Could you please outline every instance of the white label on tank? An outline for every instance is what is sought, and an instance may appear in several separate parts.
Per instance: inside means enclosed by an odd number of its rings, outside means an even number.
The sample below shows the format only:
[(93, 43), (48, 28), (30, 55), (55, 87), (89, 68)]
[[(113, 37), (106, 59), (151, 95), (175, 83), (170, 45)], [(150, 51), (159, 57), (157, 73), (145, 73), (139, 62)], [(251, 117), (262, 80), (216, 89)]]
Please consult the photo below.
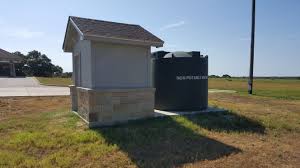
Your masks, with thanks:
[(176, 76), (176, 80), (203, 80), (208, 79), (208, 76)]

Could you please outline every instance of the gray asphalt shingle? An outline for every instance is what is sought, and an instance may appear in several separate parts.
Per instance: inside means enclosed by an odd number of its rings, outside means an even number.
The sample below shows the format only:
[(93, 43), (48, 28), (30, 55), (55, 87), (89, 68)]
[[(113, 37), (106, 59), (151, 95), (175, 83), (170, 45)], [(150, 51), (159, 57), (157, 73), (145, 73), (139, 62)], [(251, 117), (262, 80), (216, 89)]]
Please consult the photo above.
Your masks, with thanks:
[(129, 24), (119, 23), (106, 21), (98, 20), (83, 18), (72, 16), (70, 16), (70, 18), (76, 25), (85, 36), (99, 36), (109, 38), (117, 38), (121, 39), (132, 40), (148, 42), (163, 43), (163, 41), (151, 33), (149, 32), (139, 25)]

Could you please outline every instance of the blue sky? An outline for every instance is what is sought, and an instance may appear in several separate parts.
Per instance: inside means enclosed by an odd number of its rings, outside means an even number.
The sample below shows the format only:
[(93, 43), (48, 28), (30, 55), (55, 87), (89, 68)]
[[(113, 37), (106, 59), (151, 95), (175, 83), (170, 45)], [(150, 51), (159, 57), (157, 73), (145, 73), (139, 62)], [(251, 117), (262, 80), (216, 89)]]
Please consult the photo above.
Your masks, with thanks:
[[(119, 22), (139, 24), (165, 41), (165, 47), (158, 50), (180, 51), (199, 50), (204, 54), (209, 56), (209, 74), (229, 74), (235, 76), (248, 76), (249, 61), (251, 0), (155, 0), (150, 1), (142, 0), (96, 0), (74, 1), (53, 0), (49, 1), (31, 0), (22, 1), (18, 0), (2, 0), (0, 8), (0, 48), (13, 52), (18, 51), (25, 53), (34, 49), (38, 50), (50, 57), (54, 63), (63, 67), (65, 71), (72, 71), (71, 60), (71, 55), (61, 50), (68, 17), (70, 15)], [(257, 0), (256, 44), (254, 72), (255, 76), (300, 76), (300, 0)]]

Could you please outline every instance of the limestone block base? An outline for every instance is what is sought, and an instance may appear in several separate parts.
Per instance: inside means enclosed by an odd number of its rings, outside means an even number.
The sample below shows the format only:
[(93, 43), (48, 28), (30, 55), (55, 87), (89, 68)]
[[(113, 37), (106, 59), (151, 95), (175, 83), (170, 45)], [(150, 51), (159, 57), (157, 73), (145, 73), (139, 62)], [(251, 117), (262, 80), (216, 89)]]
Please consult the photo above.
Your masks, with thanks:
[(77, 101), (78, 103), (77, 98), (77, 90), (75, 86), (73, 85), (69, 85), (70, 90), (71, 102), (71, 107), (72, 111), (77, 111), (78, 107)]
[[(88, 123), (90, 127), (112, 125), (138, 119), (152, 117), (154, 116), (154, 100), (155, 88), (147, 88), (125, 89), (91, 89), (87, 88), (77, 87), (75, 89), (71, 89), (72, 101), (72, 110), (76, 111), (78, 115)], [(72, 92), (76, 92), (76, 95), (72, 93)], [(76, 96), (77, 101), (76, 99), (72, 96)], [(73, 110), (76, 109), (75, 106), (77, 107), (77, 110)]]

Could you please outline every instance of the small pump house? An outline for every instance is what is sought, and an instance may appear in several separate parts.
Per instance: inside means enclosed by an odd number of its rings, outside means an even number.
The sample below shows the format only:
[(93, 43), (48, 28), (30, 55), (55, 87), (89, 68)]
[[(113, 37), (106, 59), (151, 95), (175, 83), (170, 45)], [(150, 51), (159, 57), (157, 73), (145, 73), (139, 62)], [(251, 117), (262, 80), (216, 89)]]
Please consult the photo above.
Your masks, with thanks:
[(155, 89), (151, 85), (151, 46), (158, 47), (162, 47), (164, 42), (140, 26), (136, 25), (111, 22), (82, 18), (70, 16), (68, 20), (63, 46), (63, 51), (72, 53), (73, 65), (73, 79), (74, 85), (70, 86), (72, 102), (72, 110), (74, 111), (92, 127), (96, 126), (109, 125), (134, 119), (150, 117), (154, 114), (154, 99)]

